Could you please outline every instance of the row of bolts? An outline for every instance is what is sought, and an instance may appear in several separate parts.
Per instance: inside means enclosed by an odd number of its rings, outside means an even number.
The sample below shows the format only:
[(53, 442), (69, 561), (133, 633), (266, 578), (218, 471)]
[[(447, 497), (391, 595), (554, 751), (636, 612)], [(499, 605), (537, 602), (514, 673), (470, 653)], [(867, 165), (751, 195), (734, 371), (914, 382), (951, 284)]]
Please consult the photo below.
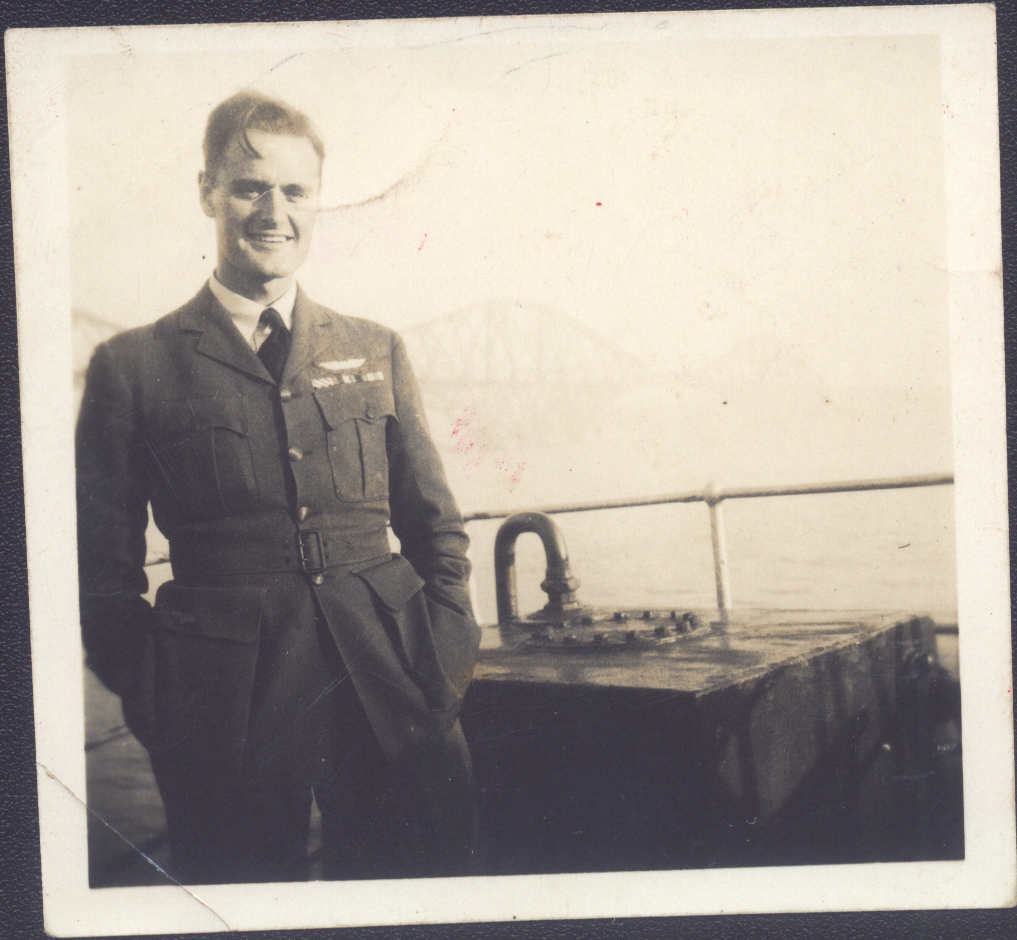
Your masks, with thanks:
[[(670, 620), (675, 624), (673, 629), (676, 634), (689, 633), (703, 626), (702, 618), (690, 611), (679, 615), (677, 611), (670, 611)], [(654, 635), (659, 638), (667, 637), (669, 630), (667, 624), (659, 624), (654, 627)], [(616, 611), (611, 618), (616, 623), (627, 622), (631, 617), (626, 611)], [(593, 633), (593, 644), (604, 644), (607, 638), (604, 632)], [(636, 630), (628, 630), (625, 634), (626, 643), (634, 643), (638, 638)], [(575, 635), (566, 635), (563, 639), (564, 645), (578, 645), (579, 641)], [(592, 615), (583, 615), (579, 621), (584, 625), (590, 626), (596, 621)], [(546, 638), (546, 633), (540, 629), (531, 634), (533, 639)], [(648, 610), (642, 613), (642, 620), (653, 620), (654, 613)], [(559, 622), (552, 625), (562, 630), (567, 625), (563, 622)]]

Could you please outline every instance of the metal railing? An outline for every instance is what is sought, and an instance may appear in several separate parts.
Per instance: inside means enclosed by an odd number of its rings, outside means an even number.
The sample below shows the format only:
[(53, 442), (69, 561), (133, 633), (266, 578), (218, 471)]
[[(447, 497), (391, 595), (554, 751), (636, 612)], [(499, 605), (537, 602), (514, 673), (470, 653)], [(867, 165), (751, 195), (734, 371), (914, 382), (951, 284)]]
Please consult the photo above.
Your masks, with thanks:
[[(603, 500), (538, 507), (527, 507), (525, 511), (541, 512), (549, 515), (670, 504), (704, 502), (709, 510), (717, 600), (721, 620), (725, 623), (732, 608), (727, 554), (723, 521), (722, 504), (725, 500), (770, 497), (872, 491), (954, 484), (953, 474), (924, 474), (899, 477), (774, 486), (724, 488), (712, 482), (701, 490), (610, 500)], [(523, 509), (472, 512), (464, 516), (465, 523), (503, 519)], [(165, 553), (146, 558), (145, 566), (151, 566), (167, 562), (170, 558)]]
[[(854, 492), (922, 487), (954, 484), (953, 474), (927, 474), (898, 477), (775, 486), (723, 488), (712, 482), (700, 490), (641, 497), (556, 505), (526, 509), (551, 515), (556, 514), (681, 503), (702, 502), (708, 504), (718, 607), (721, 620), (725, 623), (732, 608), (727, 554), (722, 511), (723, 500), (735, 499)], [(466, 522), (500, 519), (513, 514), (516, 510), (474, 512), (463, 517)]]

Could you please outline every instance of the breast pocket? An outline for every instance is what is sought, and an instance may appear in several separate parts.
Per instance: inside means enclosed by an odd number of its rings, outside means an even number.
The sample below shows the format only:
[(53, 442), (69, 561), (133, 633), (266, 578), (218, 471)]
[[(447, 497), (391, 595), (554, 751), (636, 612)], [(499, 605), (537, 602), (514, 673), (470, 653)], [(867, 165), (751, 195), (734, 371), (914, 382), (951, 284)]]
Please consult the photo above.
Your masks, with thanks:
[(154, 451), (171, 499), (189, 515), (230, 514), (249, 511), (257, 500), (257, 486), (252, 451), (248, 435), (247, 400), (240, 396), (217, 397), (162, 401), (154, 426)]
[(394, 399), (390, 387), (373, 387), (341, 388), (316, 391), (314, 395), (322, 414), (327, 431), (328, 451), (337, 496), (344, 501), (359, 501), (388, 498), (388, 460), (386, 442), (388, 419), (395, 419)]

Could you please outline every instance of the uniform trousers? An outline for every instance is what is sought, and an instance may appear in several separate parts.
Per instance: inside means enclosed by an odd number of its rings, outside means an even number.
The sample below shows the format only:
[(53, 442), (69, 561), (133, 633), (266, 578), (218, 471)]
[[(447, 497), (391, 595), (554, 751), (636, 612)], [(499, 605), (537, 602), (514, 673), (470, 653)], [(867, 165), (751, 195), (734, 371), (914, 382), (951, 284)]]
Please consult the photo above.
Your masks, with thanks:
[(464, 875), (473, 872), (477, 845), (477, 817), (469, 752), (458, 721), (445, 735), (406, 759), (390, 761), (380, 746), (319, 609), (311, 627), (306, 617), (287, 619), (262, 631), (247, 746), (241, 767), (202, 766), (200, 759), (173, 760), (167, 747), (152, 748), (152, 763), (165, 807), (174, 878), (187, 885), (305, 880), (311, 872), (308, 844), (312, 795), (322, 817), (321, 878), (349, 880)]

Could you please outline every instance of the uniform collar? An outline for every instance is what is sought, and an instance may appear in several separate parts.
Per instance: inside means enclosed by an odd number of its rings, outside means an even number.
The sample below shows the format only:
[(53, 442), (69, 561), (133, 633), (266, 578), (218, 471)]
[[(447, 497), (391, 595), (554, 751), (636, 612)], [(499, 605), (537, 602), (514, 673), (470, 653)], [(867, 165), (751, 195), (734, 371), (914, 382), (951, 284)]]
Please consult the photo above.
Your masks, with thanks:
[[(195, 351), (241, 371), (255, 379), (275, 383), (256, 354), (249, 340), (241, 335), (222, 302), (215, 297), (210, 280), (192, 300), (178, 311), (178, 322), (180, 330), (198, 334)], [(312, 301), (297, 286), (292, 310), (293, 332), (291, 349), (284, 369), (283, 382), (288, 381), (311, 362), (323, 356), (330, 356), (329, 336), (335, 331), (328, 329), (338, 323), (325, 309)]]
[(268, 305), (257, 302), (231, 291), (220, 283), (214, 273), (209, 280), (209, 287), (213, 295), (227, 312), (245, 339), (250, 340), (256, 329), (262, 313), (269, 306), (273, 307), (279, 314), (288, 329), (292, 329), (293, 310), (297, 293), (297, 286), (295, 280), (283, 295)]

